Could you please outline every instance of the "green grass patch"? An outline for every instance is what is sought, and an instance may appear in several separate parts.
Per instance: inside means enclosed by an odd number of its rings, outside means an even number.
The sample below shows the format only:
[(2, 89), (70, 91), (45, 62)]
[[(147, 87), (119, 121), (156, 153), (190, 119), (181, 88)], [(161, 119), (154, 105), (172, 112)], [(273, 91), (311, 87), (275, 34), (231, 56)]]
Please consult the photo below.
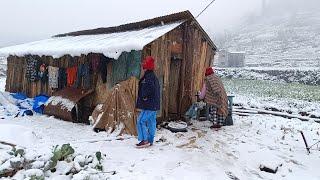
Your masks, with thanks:
[(268, 81), (258, 80), (253, 80), (231, 79), (223, 79), (223, 82), (228, 93), (232, 93), (241, 95), (254, 97), (271, 98), (277, 98), (275, 99), (283, 98), (287, 98), (312, 102), (320, 102), (320, 86), (314, 86), (295, 83), (281, 83)]

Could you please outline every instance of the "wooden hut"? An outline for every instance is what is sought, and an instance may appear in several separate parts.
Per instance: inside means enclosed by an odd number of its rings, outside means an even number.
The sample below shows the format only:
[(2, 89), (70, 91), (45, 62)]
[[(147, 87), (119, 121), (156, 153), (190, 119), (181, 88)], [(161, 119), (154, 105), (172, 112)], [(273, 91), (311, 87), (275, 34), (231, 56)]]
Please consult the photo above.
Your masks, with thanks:
[[(22, 92), (32, 97), (42, 93), (49, 95), (53, 95), (62, 89), (53, 89), (48, 87), (48, 83), (42, 83), (39, 81), (29, 81), (26, 77), (27, 58), (31, 56), (46, 65), (61, 68), (65, 68), (89, 62), (96, 57), (112, 59), (107, 65), (106, 83), (102, 82), (100, 74), (93, 72), (90, 76), (92, 82), (89, 89), (94, 90), (95, 97), (91, 104), (92, 108), (99, 103), (99, 97), (107, 90), (112, 88), (117, 84), (128, 79), (133, 76), (139, 78), (141, 74), (141, 62), (147, 56), (153, 56), (156, 61), (156, 73), (160, 81), (162, 90), (161, 109), (159, 116), (166, 119), (172, 115), (182, 115), (195, 99), (196, 92), (200, 90), (203, 84), (205, 68), (211, 65), (217, 48), (208, 35), (189, 11), (185, 11), (169, 15), (134, 23), (127, 24), (114, 27), (101, 28), (74, 32), (56, 35), (49, 39), (6, 48), (0, 49), (0, 53), (8, 54), (7, 63), (7, 70), (6, 91), (13, 92)], [(83, 89), (83, 85), (77, 88)]]
[(230, 52), (226, 50), (222, 50), (218, 52), (217, 65), (220, 67), (244, 67), (245, 65), (245, 52)]

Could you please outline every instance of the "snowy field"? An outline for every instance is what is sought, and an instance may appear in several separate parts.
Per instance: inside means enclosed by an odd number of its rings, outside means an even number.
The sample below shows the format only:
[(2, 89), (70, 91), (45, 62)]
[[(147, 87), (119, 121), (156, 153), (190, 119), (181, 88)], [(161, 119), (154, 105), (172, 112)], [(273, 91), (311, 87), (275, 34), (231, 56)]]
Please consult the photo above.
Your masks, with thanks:
[[(308, 143), (312, 144), (320, 139), (320, 125), (312, 122), (303, 122), (296, 119), (291, 120), (265, 115), (255, 115), (248, 117), (234, 116), (235, 125), (231, 127), (225, 127), (219, 131), (209, 130), (210, 122), (194, 122), (193, 126), (189, 127), (187, 133), (172, 133), (165, 129), (159, 129), (156, 138), (157, 142), (153, 147), (146, 149), (135, 149), (134, 144), (138, 141), (133, 137), (126, 137), (121, 140), (110, 140), (116, 138), (103, 132), (97, 133), (92, 131), (90, 126), (65, 122), (46, 116), (40, 116), (17, 118), (7, 118), (0, 120), (0, 139), (9, 142), (18, 144), (26, 148), (26, 158), (38, 160), (33, 164), (40, 164), (50, 157), (53, 146), (68, 143), (75, 149), (75, 155), (88, 155), (100, 151), (107, 155), (102, 164), (105, 172), (116, 171), (116, 175), (104, 174), (90, 174), (84, 170), (81, 174), (80, 179), (90, 176), (97, 179), (110, 177), (112, 179), (230, 179), (228, 175), (233, 175), (240, 179), (302, 179), (315, 180), (320, 178), (320, 174), (317, 167), (320, 162), (320, 150), (313, 150), (308, 156), (298, 129), (303, 131), (307, 137)], [(65, 175), (65, 170), (75, 165), (74, 164), (59, 162), (56, 173), (45, 173), (47, 177), (53, 179), (73, 179), (70, 175)], [(259, 171), (260, 164), (274, 168), (279, 166), (279, 171), (275, 174)], [(21, 170), (12, 178), (21, 180), (28, 175), (30, 171)], [(7, 146), (0, 146), (1, 162), (7, 157), (6, 152), (10, 150)], [(111, 141), (103, 141), (108, 139)]]
[(224, 79), (223, 81), (225, 86), (228, 93), (235, 95), (234, 104), (236, 104), (245, 107), (249, 107), (261, 109), (269, 109), (273, 108), (277, 110), (294, 114), (299, 114), (303, 113), (308, 115), (309, 117), (312, 116), (320, 117), (320, 90), (318, 86), (312, 86), (300, 84), (290, 83), (284, 83), (256, 80), (230, 79)]
[[(303, 122), (297, 119), (288, 119), (267, 115), (234, 116), (235, 126), (225, 127), (218, 131), (209, 130), (210, 122), (193, 122), (186, 133), (174, 133), (159, 127), (154, 146), (147, 149), (135, 149), (136, 138), (130, 136), (118, 137), (114, 134), (109, 134), (105, 132), (95, 133), (90, 126), (81, 124), (74, 124), (43, 115), (36, 115), (28, 117), (17, 117), (7, 116), (4, 109), (0, 106), (0, 141), (6, 142), (18, 145), (17, 149), (21, 148), (25, 150), (24, 158), (17, 158), (7, 152), (12, 151), (10, 146), (0, 144), (0, 174), (3, 169), (8, 168), (8, 164), (19, 161), (32, 162), (32, 165), (23, 170), (18, 171), (12, 179), (20, 179), (42, 177), (49, 179), (155, 179), (249, 179), (291, 179), (298, 180), (302, 179), (315, 180), (320, 179), (320, 174), (317, 167), (320, 162), (320, 150), (316, 145), (308, 156), (300, 132), (301, 129), (305, 134), (309, 145), (316, 143), (320, 138), (320, 124), (313, 122)], [(46, 164), (52, 156), (53, 146), (69, 143), (76, 150), (67, 160), (57, 162), (56, 172), (47, 171), (43, 172)], [(86, 162), (88, 158), (99, 151), (106, 155), (102, 161), (103, 171), (92, 168), (95, 161), (83, 167), (79, 165), (82, 158)], [(278, 172), (274, 174), (260, 171), (260, 164), (272, 168), (278, 167)], [(244, 102), (249, 99), (244, 96), (242, 100), (238, 97), (237, 101)], [(77, 173), (71, 174), (71, 169), (77, 169)]]
[(307, 85), (311, 85), (313, 86), (320, 85), (320, 66), (311, 68), (309, 67), (294, 68), (290, 68), (286, 67), (280, 68), (273, 67), (269, 68), (263, 67), (258, 67), (252, 68), (254, 67), (234, 68), (216, 68), (218, 73), (220, 77), (227, 78), (235, 79), (254, 80), (263, 80), (284, 83), (282, 82), (291, 83), (297, 83)]

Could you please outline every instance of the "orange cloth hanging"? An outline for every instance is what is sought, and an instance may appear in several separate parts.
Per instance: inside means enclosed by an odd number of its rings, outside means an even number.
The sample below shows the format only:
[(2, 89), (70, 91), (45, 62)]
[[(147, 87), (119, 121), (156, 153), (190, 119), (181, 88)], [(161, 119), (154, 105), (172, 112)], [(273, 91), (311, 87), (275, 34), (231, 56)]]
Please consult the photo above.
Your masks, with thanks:
[(77, 75), (77, 66), (72, 67), (68, 68), (67, 69), (67, 86), (69, 87), (73, 86), (76, 81)]

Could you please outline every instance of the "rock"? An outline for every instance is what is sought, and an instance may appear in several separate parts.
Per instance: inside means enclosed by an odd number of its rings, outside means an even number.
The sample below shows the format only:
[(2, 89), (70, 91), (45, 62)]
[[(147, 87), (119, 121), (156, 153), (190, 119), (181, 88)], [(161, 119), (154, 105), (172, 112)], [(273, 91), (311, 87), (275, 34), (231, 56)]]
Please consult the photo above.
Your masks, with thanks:
[(86, 157), (82, 155), (79, 155), (74, 158), (74, 162), (76, 162), (82, 167), (84, 167), (86, 164)]
[(24, 172), (25, 178), (33, 178), (31, 177), (38, 179), (44, 179), (44, 172), (42, 170), (38, 169), (30, 169), (28, 170), (27, 170)]
[(72, 169), (74, 167), (74, 163), (72, 162), (69, 163), (65, 161), (59, 161), (57, 164), (56, 168), (56, 172), (57, 172), (61, 175), (65, 175), (69, 174), (69, 173)]
[(10, 162), (11, 169), (12, 168), (16, 170), (18, 170), (22, 168), (23, 167), (24, 159), (25, 158), (18, 157), (14, 157), (16, 158), (12, 158), (9, 160)]
[(91, 155), (87, 157), (85, 161), (85, 164), (88, 165), (88, 164), (93, 162), (93, 157)]
[(0, 178), (3, 177), (13, 176), (14, 175), (13, 173), (14, 169), (12, 167), (11, 169), (10, 160), (7, 160), (7, 161), (3, 163), (0, 167)]
[(85, 171), (83, 171), (79, 172), (79, 173), (74, 175), (72, 179), (73, 180), (81, 180), (90, 179), (90, 174), (89, 173)]
[(64, 175), (56, 175), (58, 176), (54, 176), (50, 178), (48, 179), (50, 180), (70, 180), (71, 179), (70, 176)]
[(45, 166), (45, 162), (43, 161), (36, 161), (32, 163), (31, 166), (33, 169), (40, 169), (44, 167)]
[(271, 168), (261, 164), (259, 167), (260, 170), (266, 172), (275, 174), (275, 172), (276, 174), (278, 170), (278, 166), (275, 168)]
[(74, 162), (74, 168), (76, 172), (80, 172), (82, 169), (81, 165), (77, 162)]

